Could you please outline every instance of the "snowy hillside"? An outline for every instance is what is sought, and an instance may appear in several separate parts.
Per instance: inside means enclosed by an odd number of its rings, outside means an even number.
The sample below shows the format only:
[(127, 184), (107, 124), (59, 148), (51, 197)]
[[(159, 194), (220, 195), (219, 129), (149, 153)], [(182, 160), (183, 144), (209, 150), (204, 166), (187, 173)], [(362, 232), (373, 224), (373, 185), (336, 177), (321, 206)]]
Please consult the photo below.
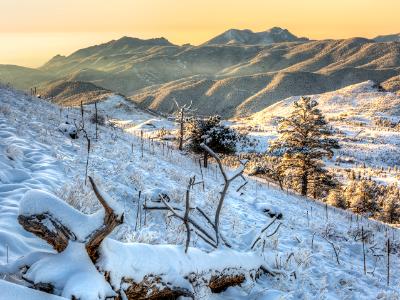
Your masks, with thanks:
[[(378, 87), (371, 80), (335, 91), (310, 96), (319, 103), (318, 107), (326, 117), (335, 130), (335, 137), (339, 140), (342, 147), (336, 154), (331, 167), (337, 172), (342, 172), (347, 169), (360, 170), (360, 166), (365, 164), (368, 169), (362, 168), (362, 172), (376, 180), (389, 183), (398, 182), (400, 173), (392, 169), (400, 164), (400, 106), (400, 97), (393, 93), (380, 91)], [(299, 99), (299, 97), (290, 97), (266, 108), (247, 119), (239, 120), (235, 126), (251, 128), (253, 136), (260, 140), (259, 151), (267, 149), (268, 141), (276, 137), (276, 125), (280, 117), (285, 117), (291, 112), (293, 102)], [(382, 169), (392, 168), (390, 172)]]
[[(94, 124), (89, 121), (94, 113), (94, 105), (85, 105), (84, 120), (87, 139), (81, 131), (78, 139), (72, 139), (64, 129), (82, 121), (80, 109), (65, 109), (9, 89), (0, 89), (0, 299), (63, 299), (59, 297), (86, 299), (104, 299), (119, 293), (123, 296), (130, 286), (150, 280), (149, 274), (158, 275), (159, 282), (168, 282), (169, 286), (180, 287), (198, 299), (396, 299), (400, 297), (399, 253), (400, 237), (397, 230), (382, 224), (284, 192), (262, 181), (245, 176), (233, 181), (222, 208), (220, 230), (225, 244), (215, 251), (193, 228), (188, 253), (184, 251), (186, 238), (185, 225), (167, 210), (143, 209), (150, 207), (159, 207), (167, 197), (168, 203), (177, 214), (185, 210), (185, 194), (189, 179), (194, 176), (197, 183), (190, 190), (190, 204), (187, 210), (200, 227), (213, 230), (199, 211), (212, 218), (224, 183), (215, 163), (206, 169), (199, 166), (198, 158), (178, 151), (170, 144), (150, 139), (148, 131), (174, 128), (174, 124), (141, 111), (115, 95), (99, 105), (99, 114), (109, 116), (104, 125), (99, 125), (97, 138)], [(18, 216), (29, 217), (32, 213), (57, 216), (76, 236), (60, 254), (43, 240), (25, 230), (19, 223)], [(102, 208), (89, 182), (85, 182), (85, 167), (88, 161), (88, 175), (93, 178), (115, 213), (120, 224), (101, 244), (95, 269), (82, 243), (101, 222), (107, 211)], [(238, 272), (259, 268), (262, 274), (249, 273), (240, 286), (231, 287), (219, 293), (209, 285), (190, 281), (200, 274), (205, 282), (230, 270)], [(45, 296), (40, 292), (21, 287), (51, 288), (53, 296)], [(267, 110), (252, 119), (253, 125), (267, 119)], [(349, 91), (343, 90), (337, 96), (338, 102), (348, 93), (353, 96), (357, 87)], [(333, 105), (334, 101), (326, 95), (320, 97)], [(361, 230), (368, 236), (363, 242), (360, 238)], [(386, 243), (389, 238), (391, 247), (388, 256)], [(386, 103), (392, 97), (388, 93), (382, 101)], [(390, 131), (383, 131), (393, 138), (399, 138)], [(238, 171), (227, 170), (229, 177)], [(364, 134), (376, 134), (368, 129)], [(88, 138), (91, 142), (88, 157)], [(389, 258), (389, 284), (387, 264)], [(332, 107), (332, 116), (337, 108)], [(363, 260), (365, 252), (365, 271)]]

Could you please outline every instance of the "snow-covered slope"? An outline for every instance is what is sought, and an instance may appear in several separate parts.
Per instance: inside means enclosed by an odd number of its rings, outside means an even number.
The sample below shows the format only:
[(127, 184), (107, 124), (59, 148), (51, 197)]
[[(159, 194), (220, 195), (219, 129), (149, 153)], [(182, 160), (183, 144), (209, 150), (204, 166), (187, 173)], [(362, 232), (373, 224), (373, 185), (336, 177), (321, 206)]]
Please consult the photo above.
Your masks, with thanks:
[[(400, 107), (400, 96), (390, 92), (383, 92), (373, 81), (367, 81), (362, 83), (350, 86), (336, 91), (309, 96), (319, 103), (319, 107), (335, 130), (335, 136), (340, 142), (342, 149), (336, 152), (332, 168), (339, 173), (347, 169), (356, 169), (365, 163), (372, 178), (384, 182), (391, 183), (398, 182), (400, 173), (392, 169), (400, 164)], [(299, 99), (299, 97), (290, 97), (266, 108), (246, 119), (239, 120), (237, 126), (251, 128), (253, 134), (260, 142), (258, 150), (263, 151), (267, 149), (268, 141), (276, 137), (276, 126), (279, 118), (287, 116), (292, 110), (293, 102)], [(392, 167), (391, 172), (387, 171), (387, 167)]]
[[(271, 234), (280, 223), (279, 231), (257, 246), (253, 253), (267, 265), (284, 273), (282, 276), (263, 276), (254, 283), (248, 282), (239, 287), (231, 288), (220, 294), (211, 294), (209, 289), (196, 290), (196, 298), (201, 299), (394, 299), (399, 298), (400, 262), (397, 251), (400, 237), (397, 230), (376, 222), (361, 218), (279, 190), (262, 181), (246, 178), (248, 184), (238, 191), (243, 182), (240, 178), (233, 183), (222, 209), (221, 230), (236, 251), (251, 253), (250, 246), (263, 227), (273, 220), (264, 209), (282, 212), (283, 216), (265, 234)], [(163, 246), (158, 248), (136, 243), (184, 245), (186, 235), (181, 222), (166, 217), (166, 212), (145, 211), (140, 209), (144, 203), (151, 204), (158, 193), (166, 193), (170, 196), (172, 205), (182, 208), (183, 196), (190, 176), (204, 177), (204, 188), (199, 184), (193, 188), (191, 205), (200, 207), (208, 214), (212, 216), (223, 180), (214, 165), (200, 171), (198, 159), (176, 150), (170, 145), (149, 140), (145, 131), (143, 141), (138, 131), (124, 132), (120, 127), (135, 128), (155, 117), (132, 107), (127, 109), (125, 101), (114, 97), (100, 104), (100, 113), (109, 115), (112, 122), (99, 127), (99, 137), (95, 140), (95, 127), (89, 120), (95, 108), (89, 105), (85, 107), (85, 126), (92, 141), (88, 172), (125, 212), (124, 222), (104, 243), (101, 251), (113, 250), (114, 256), (104, 256), (103, 267), (111, 260), (118, 258), (119, 242), (125, 243), (124, 248), (142, 249), (143, 256), (124, 256), (124, 268), (138, 268), (137, 276), (146, 268), (156, 271), (157, 265), (145, 263), (147, 257), (161, 255), (166, 247), (170, 256), (179, 255), (179, 260), (165, 259), (163, 269), (173, 277), (193, 257), (199, 267), (206, 263), (197, 258), (198, 250), (211, 251), (210, 247), (200, 239), (193, 238), (190, 246), (196, 248), (185, 259), (182, 246)], [(51, 257), (52, 250), (49, 245), (23, 230), (17, 220), (21, 199), (34, 189), (51, 193), (85, 213), (94, 213), (100, 208), (91, 190), (84, 182), (87, 147), (85, 137), (74, 140), (58, 131), (58, 125), (66, 121), (80, 121), (80, 111), (72, 109), (63, 110), (59, 107), (8, 89), (0, 89), (0, 274), (13, 273), (2, 276), (5, 280), (27, 285), (16, 267), (21, 260), (33, 262), (39, 257)], [(45, 270), (43, 264), (30, 271), (31, 279), (52, 278), (58, 282), (67, 282), (74, 255), (81, 259), (79, 251), (66, 251), (63, 268), (55, 275), (53, 269), (33, 275), (36, 270)], [(8, 283), (0, 282), (15, 299), (36, 299), (37, 292), (16, 288)], [(363, 253), (359, 233), (361, 226), (371, 234), (366, 246), (366, 275), (363, 270)], [(390, 285), (386, 283), (387, 277), (385, 244), (389, 237), (393, 246), (390, 256)], [(81, 288), (82, 294), (87, 293), (85, 282), (91, 278), (82, 276), (73, 288)], [(240, 266), (249, 263), (245, 256), (230, 263)], [(159, 119), (155, 123), (172, 126), (170, 122)], [(62, 295), (62, 284), (54, 292)], [(1, 290), (0, 299), (7, 299), (4, 294)], [(52, 263), (60, 261), (48, 258)]]
[[(339, 116), (345, 114), (353, 118), (362, 117), (368, 117), (372, 118), (378, 116), (394, 117), (400, 119), (400, 97), (395, 94), (386, 92), (380, 91), (377, 85), (372, 80), (353, 85), (331, 92), (310, 96), (318, 102), (320, 110), (329, 117)], [(299, 99), (299, 95), (295, 97), (290, 97), (266, 108), (253, 116), (255, 122), (262, 122), (266, 121), (272, 116), (284, 116), (289, 114), (292, 108), (293, 102)]]

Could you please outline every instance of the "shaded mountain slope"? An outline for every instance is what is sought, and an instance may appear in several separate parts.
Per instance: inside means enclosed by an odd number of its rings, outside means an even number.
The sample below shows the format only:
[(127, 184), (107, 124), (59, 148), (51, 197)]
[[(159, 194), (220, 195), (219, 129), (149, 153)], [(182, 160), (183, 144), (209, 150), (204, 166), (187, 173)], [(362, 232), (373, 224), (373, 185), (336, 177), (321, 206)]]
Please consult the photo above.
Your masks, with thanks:
[(66, 106), (75, 106), (79, 105), (81, 101), (85, 104), (105, 99), (114, 94), (110, 91), (97, 86), (92, 83), (87, 82), (75, 81), (57, 81), (49, 85), (41, 91), (41, 95), (43, 98), (51, 100), (53, 102)]
[[(144, 107), (171, 113), (175, 100), (193, 102), (199, 114), (207, 114), (218, 113), (226, 117), (253, 113), (277, 101), (290, 96), (330, 91), (367, 80), (372, 80), (380, 84), (400, 75), (400, 42), (389, 42), (379, 43), (369, 39), (359, 38), (336, 40), (307, 41), (293, 36), (282, 29), (275, 28), (258, 34), (247, 30), (232, 30), (200, 46), (177, 46), (162, 38), (143, 40), (127, 37), (79, 50), (68, 56), (56, 56), (38, 70), (26, 70), (27, 77), (16, 71), (7, 77), (11, 83), (20, 88), (28, 88), (39, 83), (43, 86), (56, 80), (90, 82), (102, 88), (126, 95)], [(396, 91), (400, 86), (394, 82), (390, 83), (391, 91)], [(270, 40), (265, 37), (270, 35), (283, 37)], [(227, 36), (238, 41), (231, 43)]]

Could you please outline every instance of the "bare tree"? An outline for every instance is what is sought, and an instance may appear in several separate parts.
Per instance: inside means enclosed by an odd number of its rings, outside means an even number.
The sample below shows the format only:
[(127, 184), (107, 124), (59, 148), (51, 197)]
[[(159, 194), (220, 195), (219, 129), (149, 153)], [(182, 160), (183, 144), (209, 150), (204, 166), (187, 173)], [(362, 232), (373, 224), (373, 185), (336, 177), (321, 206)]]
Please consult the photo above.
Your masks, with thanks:
[(239, 177), (243, 177), (243, 174), (247, 161), (241, 161), (241, 166), (238, 170), (233, 176), (229, 177), (225, 171), (220, 158), (217, 154), (206, 145), (203, 142), (200, 146), (212, 157), (216, 160), (217, 163), (224, 180), (224, 186), (222, 191), (221, 191), (219, 200), (215, 215), (214, 224), (215, 234), (217, 247), (219, 243), (219, 231), (220, 215), (226, 194), (232, 181)]
[(228, 247), (232, 246), (222, 235), (219, 230), (221, 212), (225, 198), (231, 183), (237, 178), (240, 177), (244, 178), (243, 174), (247, 161), (241, 162), (241, 166), (233, 176), (229, 177), (226, 172), (222, 164), (220, 157), (212, 150), (204, 144), (200, 144), (204, 151), (216, 160), (224, 180), (224, 186), (220, 194), (214, 218), (212, 221), (201, 208), (197, 207), (196, 208), (200, 215), (204, 218), (214, 231), (214, 236), (211, 235), (207, 229), (202, 226), (194, 219), (189, 214), (189, 194), (190, 188), (197, 184), (201, 184), (204, 182), (195, 182), (194, 177), (189, 180), (189, 184), (186, 193), (186, 206), (184, 212), (184, 216), (177, 211), (182, 211), (182, 209), (172, 207), (168, 202), (165, 195), (160, 195), (160, 199), (165, 207), (144, 207), (144, 209), (155, 210), (169, 210), (173, 216), (181, 220), (185, 224), (187, 232), (187, 239), (186, 248), (190, 237), (189, 229), (190, 231), (190, 224), (196, 233), (201, 239), (214, 248), (218, 248), (221, 239), (224, 244)]
[(185, 104), (180, 106), (176, 100), (174, 100), (177, 108), (177, 114), (179, 126), (179, 150), (183, 150), (184, 130), (185, 130), (184, 126), (186, 121), (187, 114), (191, 111), (192, 102), (190, 102), (190, 105)]

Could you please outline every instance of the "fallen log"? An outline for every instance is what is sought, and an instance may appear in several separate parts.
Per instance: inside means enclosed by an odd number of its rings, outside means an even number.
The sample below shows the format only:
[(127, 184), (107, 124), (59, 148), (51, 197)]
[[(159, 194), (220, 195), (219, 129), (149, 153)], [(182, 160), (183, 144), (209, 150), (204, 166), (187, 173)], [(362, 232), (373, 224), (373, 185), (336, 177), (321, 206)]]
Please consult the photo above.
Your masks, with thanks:
[(163, 282), (159, 276), (147, 276), (142, 282), (136, 283), (131, 280), (124, 281), (124, 284), (130, 286), (125, 290), (123, 292), (127, 299), (148, 300), (174, 300), (180, 297), (186, 297), (190, 298), (195, 299), (193, 293), (187, 289), (179, 287), (172, 286), (167, 283)]
[[(67, 247), (70, 239), (74, 239), (74, 234), (58, 220), (48, 213), (28, 216), (22, 215), (18, 215), (18, 220), (25, 230), (34, 234), (48, 243), (58, 252), (64, 251)], [(50, 223), (53, 227), (52, 229), (48, 228)]]
[[(50, 244), (59, 254), (50, 253), (39, 255), (36, 261), (20, 265), (27, 267), (26, 278), (32, 282), (32, 287), (54, 286), (64, 296), (83, 300), (92, 299), (96, 295), (96, 299), (138, 299), (161, 300), (177, 299), (181, 296), (195, 299), (195, 289), (199, 286), (208, 287), (212, 293), (220, 293), (229, 287), (241, 285), (247, 280), (254, 280), (264, 273), (275, 275), (274, 271), (266, 267), (262, 258), (252, 252), (247, 253), (239, 252), (230, 249), (218, 250), (208, 253), (195, 248), (185, 249), (181, 246), (167, 245), (149, 245), (137, 243), (123, 243), (106, 238), (123, 220), (123, 215), (114, 204), (110, 205), (110, 199), (98, 189), (92, 178), (88, 177), (95, 193), (104, 210), (91, 216), (80, 213), (61, 200), (44, 192), (31, 193), (21, 202), (19, 222), (25, 229)], [(68, 278), (62, 278), (57, 270), (67, 270)], [(86, 286), (86, 279), (93, 290), (75, 288)]]

